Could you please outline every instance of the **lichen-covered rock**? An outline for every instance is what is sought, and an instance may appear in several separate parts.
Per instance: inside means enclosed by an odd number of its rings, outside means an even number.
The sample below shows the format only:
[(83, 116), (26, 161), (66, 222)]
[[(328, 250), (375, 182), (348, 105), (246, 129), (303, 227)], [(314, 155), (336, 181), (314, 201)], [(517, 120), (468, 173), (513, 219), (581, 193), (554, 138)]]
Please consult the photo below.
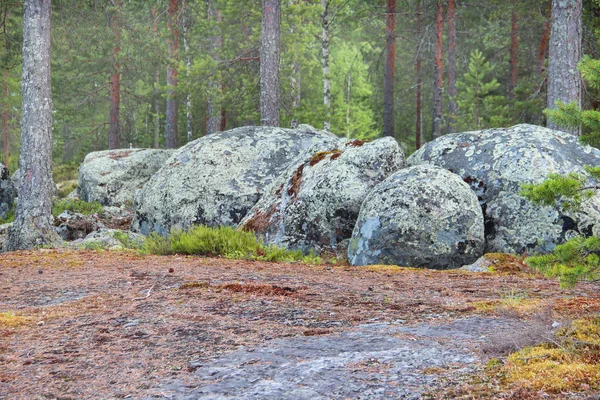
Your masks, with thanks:
[(55, 229), (56, 231), (63, 240), (70, 241), (84, 238), (89, 234), (105, 227), (104, 225), (97, 215), (85, 215), (67, 210), (56, 217), (54, 221)]
[(74, 248), (93, 249), (99, 249), (120, 250), (129, 247), (139, 248), (143, 245), (144, 237), (143, 235), (131, 232), (114, 229), (108, 229), (102, 228), (87, 235), (85, 238), (76, 240), (70, 243), (70, 246)]
[(14, 200), (17, 195), (17, 192), (11, 180), (9, 170), (5, 166), (0, 164), (0, 218), (5, 218), (8, 212), (13, 206)]
[(460, 177), (441, 168), (429, 165), (420, 165), (403, 169), (395, 173), (378, 185), (369, 193), (361, 207), (359, 216), (348, 249), (348, 257), (352, 265), (387, 264), (440, 269), (457, 268), (474, 261), (483, 254), (484, 244), (484, 225), (482, 212), (475, 194)]
[(103, 205), (116, 206), (132, 203), (135, 191), (143, 186), (153, 174), (161, 168), (173, 152), (172, 150), (156, 149), (121, 149), (95, 152), (88, 154), (79, 168), (78, 193), (81, 199), (88, 202), (96, 201)]
[(580, 211), (564, 211), (558, 203), (555, 207), (537, 206), (519, 195), (522, 183), (540, 183), (552, 173), (578, 172), (587, 175), (583, 167), (587, 165), (600, 165), (600, 150), (580, 144), (574, 135), (537, 126), (521, 124), (508, 128), (499, 128), (446, 135), (428, 143), (408, 159), (409, 166), (427, 163), (437, 165), (461, 176), (477, 194), (485, 216), (486, 236), (486, 251), (518, 254), (551, 251), (558, 244), (579, 233), (590, 234), (600, 230), (600, 194), (595, 196), (584, 204)]
[(269, 127), (243, 127), (206, 136), (189, 143), (175, 152), (163, 168), (154, 175), (136, 195), (134, 205), (136, 216), (132, 229), (145, 234), (154, 231), (165, 234), (174, 226), (185, 228), (195, 224), (235, 226), (239, 223), (281, 173), (297, 162), (319, 151), (329, 151), (344, 145), (342, 140), (306, 127), (288, 129)]
[(269, 193), (265, 194), (240, 224), (244, 229), (255, 231), (267, 244), (275, 244), (291, 249), (326, 251), (347, 251), (339, 248), (351, 235), (362, 203), (370, 190), (392, 173), (405, 166), (404, 154), (396, 141), (391, 138), (384, 138), (368, 143), (354, 140), (333, 151), (316, 153), (310, 159), (294, 165), (278, 178)]

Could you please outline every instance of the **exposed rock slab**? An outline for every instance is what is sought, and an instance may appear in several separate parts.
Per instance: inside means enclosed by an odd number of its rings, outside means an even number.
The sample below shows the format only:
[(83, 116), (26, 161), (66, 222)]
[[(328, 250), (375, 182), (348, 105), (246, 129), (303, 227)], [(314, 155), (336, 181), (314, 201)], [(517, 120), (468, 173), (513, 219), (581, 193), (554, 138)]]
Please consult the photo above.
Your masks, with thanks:
[[(374, 324), (364, 325), (340, 334), (306, 337), (294, 337), (270, 341), (263, 346), (239, 350), (215, 359), (191, 364), (198, 379), (185, 385), (176, 381), (161, 385), (160, 392), (177, 399), (292, 399), (296, 400), (323, 399), (388, 399), (392, 398), (419, 399), (428, 393), (435, 393), (437, 388), (444, 387), (449, 376), (466, 378), (475, 368), (478, 360), (477, 347), (491, 334), (516, 327), (515, 321), (475, 317), (437, 326), (424, 324), (411, 327), (391, 324)], [(434, 368), (442, 372), (431, 374), (426, 373), (427, 368)]]
[(437, 165), (461, 176), (475, 192), (483, 209), (486, 223), (486, 251), (518, 254), (550, 251), (558, 244), (575, 235), (600, 233), (600, 195), (596, 194), (577, 211), (563, 211), (558, 202), (555, 207), (537, 206), (519, 195), (522, 183), (540, 183), (552, 173), (580, 172), (585, 176), (584, 165), (600, 165), (600, 150), (580, 144), (574, 135), (537, 126), (521, 124), (508, 128), (499, 128), (446, 135), (428, 143), (408, 159), (410, 166), (426, 163)]
[(285, 171), (292, 165), (318, 152), (335, 149), (344, 144), (340, 139), (305, 126), (294, 129), (268, 127), (243, 127), (206, 136), (189, 143), (175, 152), (165, 165), (144, 186), (136, 195), (134, 205), (136, 213), (133, 229), (145, 234), (154, 231), (165, 234), (173, 227), (186, 228), (195, 224), (235, 226), (239, 223), (281, 173)]
[(262, 197), (240, 224), (244, 228), (256, 232), (267, 244), (275, 244), (291, 249), (326, 251), (346, 251), (347, 241), (351, 236), (363, 200), (374, 187), (392, 173), (405, 166), (404, 154), (397, 142), (391, 138), (384, 138), (367, 143), (356, 140), (348, 142), (333, 151), (317, 153), (307, 160), (294, 165), (279, 177), (269, 192)]
[(483, 254), (484, 242), (484, 225), (482, 212), (476, 196), (466, 183), (458, 176), (444, 169), (429, 165), (420, 165), (403, 169), (395, 173), (378, 185), (368, 194), (361, 208), (348, 250), (349, 261), (353, 265), (388, 264), (404, 266), (443, 269), (456, 268), (474, 261)]
[(163, 166), (173, 151), (161, 149), (120, 149), (95, 152), (89, 153), (85, 158), (79, 169), (78, 194), (80, 199), (89, 202), (95, 201), (108, 206), (119, 206), (133, 203), (135, 191), (143, 186), (153, 174)]

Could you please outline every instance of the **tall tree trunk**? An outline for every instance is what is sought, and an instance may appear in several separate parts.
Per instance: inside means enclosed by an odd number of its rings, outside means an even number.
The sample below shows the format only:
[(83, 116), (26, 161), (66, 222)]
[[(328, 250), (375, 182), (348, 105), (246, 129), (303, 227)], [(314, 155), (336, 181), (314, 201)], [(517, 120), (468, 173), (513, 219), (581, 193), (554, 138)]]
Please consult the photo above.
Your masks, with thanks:
[(442, 103), (443, 75), (443, 1), (438, 0), (436, 18), (436, 31), (435, 54), (434, 72), (435, 76), (434, 83), (434, 107), (433, 130), (433, 138), (441, 137), (442, 133), (443, 110)]
[(280, 41), (281, 7), (281, 0), (263, 0), (260, 62), (260, 103), (261, 125), (266, 126), (279, 126), (279, 83)]
[(395, 65), (396, 39), (396, 0), (387, 0), (386, 15), (386, 60), (384, 76), (384, 136), (395, 137), (394, 110), (394, 87)]
[[(417, 47), (417, 51), (415, 63), (416, 81), (416, 116), (415, 137), (416, 147), (417, 151), (421, 147), (422, 135), (422, 86), (421, 63), (422, 62), (421, 47), (420, 42)], [(422, 20), (422, 5), (421, 7), (422, 0), (416, 0), (416, 37), (421, 38)]]
[(324, 104), (325, 108), (324, 129), (326, 131), (331, 131), (331, 105), (330, 92), (331, 88), (330, 77), (329, 54), (329, 45), (330, 41), (329, 36), (329, 10), (330, 0), (321, 0), (322, 12), (322, 60), (324, 80), (323, 92)]
[(178, 0), (169, 0), (168, 11), (168, 47), (169, 63), (167, 67), (167, 88), (166, 111), (166, 148), (177, 148), (177, 136), (178, 130), (177, 126), (178, 114), (178, 102), (176, 94), (177, 78), (177, 70), (175, 64), (178, 58), (178, 53), (179, 33), (175, 19), (178, 9)]
[[(217, 99), (221, 98), (219, 87), (220, 85), (216, 76), (217, 74), (217, 69), (213, 68), (211, 72), (211, 76), (208, 83), (207, 112), (207, 134), (210, 134), (221, 131), (221, 108)], [(216, 65), (219, 61), (220, 57), (220, 52), (222, 45), (222, 36), (219, 34), (210, 35), (209, 42), (209, 53)], [(221, 19), (221, 14), (214, 6), (214, 0), (210, 0), (208, 4), (208, 13), (209, 21), (220, 25)], [(218, 29), (213, 29), (214, 33)]]
[[(160, 73), (159, 69), (155, 69), (154, 102), (154, 127), (153, 148), (159, 148), (160, 128), (160, 94), (159, 90), (160, 78)], [(157, 9), (153, 6), (151, 10), (153, 22), (153, 31), (156, 36), (157, 30)]]
[(21, 150), (19, 163), (21, 172), (18, 184), (19, 200), (17, 204), (15, 219), (4, 247), (5, 251), (28, 249), (43, 245), (53, 245), (60, 241), (53, 225), (54, 220), (51, 213), (54, 184), (52, 178), (52, 99), (50, 73), (50, 24), (51, 0), (24, 0), (23, 33), (22, 113), (21, 122)]
[(514, 97), (514, 90), (517, 86), (518, 70), (518, 48), (519, 26), (518, 4), (518, 0), (512, 0), (513, 4), (512, 7), (511, 30), (510, 64), (511, 68), (511, 72), (509, 90), (510, 97)]
[[(191, 66), (191, 55), (188, 40), (188, 30), (189, 26), (188, 15), (189, 14), (188, 10), (187, 1), (184, 0), (184, 8), (182, 28), (184, 46), (186, 57), (186, 74), (189, 79), (189, 73)], [(192, 125), (191, 102), (191, 95), (188, 90), (186, 94), (186, 102), (187, 142), (191, 142), (193, 135)]]
[[(110, 84), (111, 101), (110, 104), (110, 121), (109, 128), (108, 149), (110, 150), (119, 148), (120, 120), (119, 121), (120, 98), (120, 64), (118, 59), (120, 50), (120, 42), (121, 36), (119, 16), (118, 14), (120, 10), (116, 9), (113, 16), (112, 25), (115, 43), (112, 54), (113, 58), (113, 63)], [(119, 1), (117, 0), (116, 5), (117, 9), (119, 7)]]
[(455, 128), (454, 126), (457, 112), (456, 93), (457, 95), (456, 86), (457, 73), (456, 70), (456, 47), (457, 43), (456, 30), (456, 16), (455, 12), (456, 8), (456, 4), (455, 0), (449, 0), (448, 3), (447, 17), (448, 29), (448, 70), (447, 74), (448, 84), (448, 111), (447, 126), (449, 132), (455, 132)]
[(537, 60), (537, 74), (541, 76), (544, 71), (544, 66), (547, 52), (548, 48), (548, 40), (550, 36), (551, 28), (552, 3), (550, 3), (549, 11), (547, 20), (545, 24), (545, 27), (540, 43)]
[(300, 63), (296, 58), (292, 64), (291, 92), (292, 102), (293, 118), (291, 122), (291, 127), (294, 128), (299, 124), (299, 120), (296, 113), (301, 105), (301, 74)]
[(8, 169), (9, 166), (9, 158), (10, 154), (9, 149), (9, 88), (8, 83), (9, 73), (8, 68), (4, 68), (4, 89), (5, 101), (3, 113), (4, 133), (4, 156), (5, 164)]
[[(552, 0), (552, 24), (549, 51), (548, 82), (548, 109), (556, 108), (556, 102), (570, 103), (574, 102), (581, 108), (581, 80), (577, 65), (581, 57), (582, 29), (582, 0)], [(549, 121), (548, 127), (552, 129), (561, 129), (579, 135), (581, 132), (580, 128), (568, 129), (562, 128)]]

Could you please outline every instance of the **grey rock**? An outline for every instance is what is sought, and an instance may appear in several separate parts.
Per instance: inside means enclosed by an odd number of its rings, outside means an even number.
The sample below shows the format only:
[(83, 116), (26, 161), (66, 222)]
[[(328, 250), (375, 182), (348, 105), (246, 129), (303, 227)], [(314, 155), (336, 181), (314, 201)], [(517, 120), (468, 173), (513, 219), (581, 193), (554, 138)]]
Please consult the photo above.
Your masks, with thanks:
[(574, 235), (600, 233), (600, 195), (596, 195), (576, 211), (564, 211), (559, 203), (551, 207), (534, 205), (519, 194), (522, 183), (540, 183), (552, 173), (566, 174), (570, 172), (577, 172), (588, 175), (584, 170), (584, 165), (600, 165), (600, 150), (580, 144), (574, 135), (537, 126), (523, 124), (507, 128), (499, 128), (446, 135), (425, 145), (408, 159), (409, 165), (433, 164), (460, 175), (474, 190), (484, 211), (486, 231), (486, 252), (524, 253), (547, 252)]
[(125, 248), (124, 244), (115, 236), (120, 233), (127, 235), (127, 240), (135, 247), (140, 247), (143, 243), (144, 239), (143, 235), (127, 231), (112, 229), (101, 228), (99, 230), (89, 233), (85, 238), (76, 240), (71, 243), (71, 247), (78, 248), (100, 248), (112, 250), (120, 250)]
[(484, 242), (484, 230), (483, 215), (476, 196), (466, 183), (458, 176), (438, 167), (427, 165), (420, 165), (403, 169), (395, 173), (374, 188), (366, 198), (361, 208), (348, 250), (348, 257), (352, 265), (388, 264), (404, 266), (444, 269), (456, 268), (474, 261), (483, 254)]
[(104, 224), (100, 221), (96, 215), (86, 215), (66, 210), (55, 218), (54, 225), (55, 223), (55, 229), (62, 239), (68, 241), (85, 238), (89, 234), (100, 229), (104, 228)]
[[(259, 346), (237, 350), (213, 359), (192, 362), (196, 380), (184, 382), (176, 380), (163, 382), (156, 389), (167, 397), (181, 399), (276, 399), (280, 400), (345, 399), (420, 399), (449, 386), (457, 385), (475, 371), (481, 360), (477, 350), (493, 333), (518, 330), (519, 325), (515, 320), (475, 317), (444, 324), (424, 324), (408, 327), (386, 324), (361, 325), (343, 333), (318, 336), (276, 339)], [(425, 373), (429, 367), (443, 371), (438, 374)]]
[(490, 268), (493, 264), (493, 260), (488, 259), (484, 256), (482, 256), (473, 263), (472, 264), (464, 265), (460, 268), (458, 269), (473, 272), (490, 272)]
[(80, 199), (89, 202), (96, 201), (103, 205), (116, 206), (133, 202), (135, 191), (143, 186), (153, 174), (162, 167), (173, 152), (172, 150), (156, 149), (120, 149), (95, 152), (89, 153), (79, 168), (78, 193)]
[(17, 195), (17, 192), (13, 183), (10, 177), (9, 170), (4, 165), (0, 164), (0, 218), (5, 218), (9, 210), (13, 207), (14, 201)]
[(173, 227), (186, 228), (195, 224), (236, 226), (269, 188), (276, 178), (293, 164), (317, 152), (335, 149), (344, 143), (340, 139), (303, 127), (294, 130), (270, 127), (242, 127), (203, 137), (189, 143), (175, 152), (165, 165), (136, 193), (134, 207), (136, 214), (132, 229), (145, 234), (154, 231), (165, 234)]
[(370, 190), (392, 173), (405, 166), (404, 154), (396, 141), (392, 138), (384, 138), (368, 143), (357, 141), (350, 141), (334, 151), (317, 153), (311, 158), (294, 165), (281, 175), (272, 187), (253, 208), (239, 225), (255, 232), (268, 244), (275, 244), (291, 249), (325, 251), (338, 251), (351, 236), (362, 203)]

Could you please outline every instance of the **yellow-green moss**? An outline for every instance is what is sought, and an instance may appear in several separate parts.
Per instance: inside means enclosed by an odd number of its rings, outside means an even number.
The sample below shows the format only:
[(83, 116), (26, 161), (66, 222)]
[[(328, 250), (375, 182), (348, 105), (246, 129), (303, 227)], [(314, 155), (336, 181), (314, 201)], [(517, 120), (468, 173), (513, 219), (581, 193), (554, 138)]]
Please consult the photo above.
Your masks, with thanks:
[(8, 312), (0, 313), (0, 327), (7, 327), (12, 328), (22, 326), (28, 324), (30, 321), (30, 319), (26, 317), (16, 315), (12, 313)]

